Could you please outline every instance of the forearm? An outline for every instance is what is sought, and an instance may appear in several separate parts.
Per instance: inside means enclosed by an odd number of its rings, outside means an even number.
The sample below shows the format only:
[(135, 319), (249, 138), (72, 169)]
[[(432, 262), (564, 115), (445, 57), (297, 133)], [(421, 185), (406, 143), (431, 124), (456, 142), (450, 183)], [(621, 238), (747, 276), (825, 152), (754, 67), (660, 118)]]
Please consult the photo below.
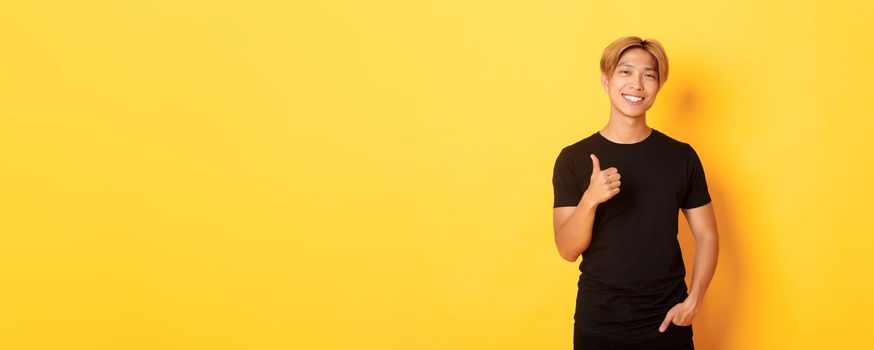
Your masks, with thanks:
[(588, 195), (584, 194), (573, 213), (557, 232), (555, 239), (560, 255), (565, 259), (572, 262), (576, 260), (588, 247), (591, 241), (593, 226), (597, 203), (590, 199)]
[(706, 238), (696, 240), (696, 251), (694, 261), (691, 286), (688, 297), (694, 301), (696, 305), (700, 305), (715, 272), (718, 260), (719, 240), (717, 235), (711, 235)]

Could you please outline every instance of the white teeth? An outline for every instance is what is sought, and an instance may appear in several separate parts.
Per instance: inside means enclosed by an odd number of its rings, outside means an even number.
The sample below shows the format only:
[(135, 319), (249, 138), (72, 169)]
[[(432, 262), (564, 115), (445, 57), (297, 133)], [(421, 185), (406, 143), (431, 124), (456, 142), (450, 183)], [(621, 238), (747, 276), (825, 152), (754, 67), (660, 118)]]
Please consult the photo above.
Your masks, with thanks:
[(638, 102), (642, 100), (642, 98), (635, 97), (627, 95), (621, 95), (625, 98), (630, 101), (634, 102)]

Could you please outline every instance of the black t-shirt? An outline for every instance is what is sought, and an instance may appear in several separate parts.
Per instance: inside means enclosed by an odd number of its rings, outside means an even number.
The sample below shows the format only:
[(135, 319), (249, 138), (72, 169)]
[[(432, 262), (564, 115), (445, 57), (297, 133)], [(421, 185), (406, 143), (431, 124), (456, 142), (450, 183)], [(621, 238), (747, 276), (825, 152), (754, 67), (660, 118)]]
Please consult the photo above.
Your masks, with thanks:
[(591, 243), (582, 255), (575, 314), (575, 327), (581, 332), (604, 339), (629, 344), (654, 339), (667, 333), (692, 332), (692, 325), (683, 327), (671, 323), (664, 334), (657, 330), (669, 310), (688, 296), (685, 280), (686, 272), (677, 236), (679, 209), (703, 206), (711, 201), (702, 164), (692, 146), (653, 129), (648, 137), (638, 143), (624, 144), (612, 142), (598, 132), (562, 149), (555, 162), (553, 175), (554, 207), (577, 205), (588, 187), (593, 166), (590, 154), (597, 155), (602, 170), (615, 166), (620, 174), (620, 192), (598, 206), (595, 215)]

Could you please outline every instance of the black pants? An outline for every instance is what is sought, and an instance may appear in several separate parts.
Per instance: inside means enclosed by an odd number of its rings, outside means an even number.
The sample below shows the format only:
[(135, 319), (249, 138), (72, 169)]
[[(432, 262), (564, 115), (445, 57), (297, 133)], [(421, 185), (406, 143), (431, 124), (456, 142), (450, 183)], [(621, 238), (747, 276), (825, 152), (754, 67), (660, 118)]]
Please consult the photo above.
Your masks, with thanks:
[(601, 350), (605, 349), (616, 350), (694, 350), (694, 342), (691, 334), (685, 333), (666, 333), (654, 340), (636, 344), (627, 344), (615, 343), (607, 341), (587, 335), (575, 328), (573, 342), (574, 350)]

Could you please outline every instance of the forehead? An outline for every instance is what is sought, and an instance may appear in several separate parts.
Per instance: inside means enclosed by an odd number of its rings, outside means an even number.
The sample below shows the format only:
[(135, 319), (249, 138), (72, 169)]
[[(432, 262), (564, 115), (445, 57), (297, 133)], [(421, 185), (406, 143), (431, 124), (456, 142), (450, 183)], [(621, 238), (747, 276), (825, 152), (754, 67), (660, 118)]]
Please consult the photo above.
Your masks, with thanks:
[(616, 68), (621, 67), (640, 68), (644, 70), (650, 70), (657, 71), (656, 62), (655, 58), (647, 51), (639, 48), (635, 48), (626, 51), (622, 54)]

